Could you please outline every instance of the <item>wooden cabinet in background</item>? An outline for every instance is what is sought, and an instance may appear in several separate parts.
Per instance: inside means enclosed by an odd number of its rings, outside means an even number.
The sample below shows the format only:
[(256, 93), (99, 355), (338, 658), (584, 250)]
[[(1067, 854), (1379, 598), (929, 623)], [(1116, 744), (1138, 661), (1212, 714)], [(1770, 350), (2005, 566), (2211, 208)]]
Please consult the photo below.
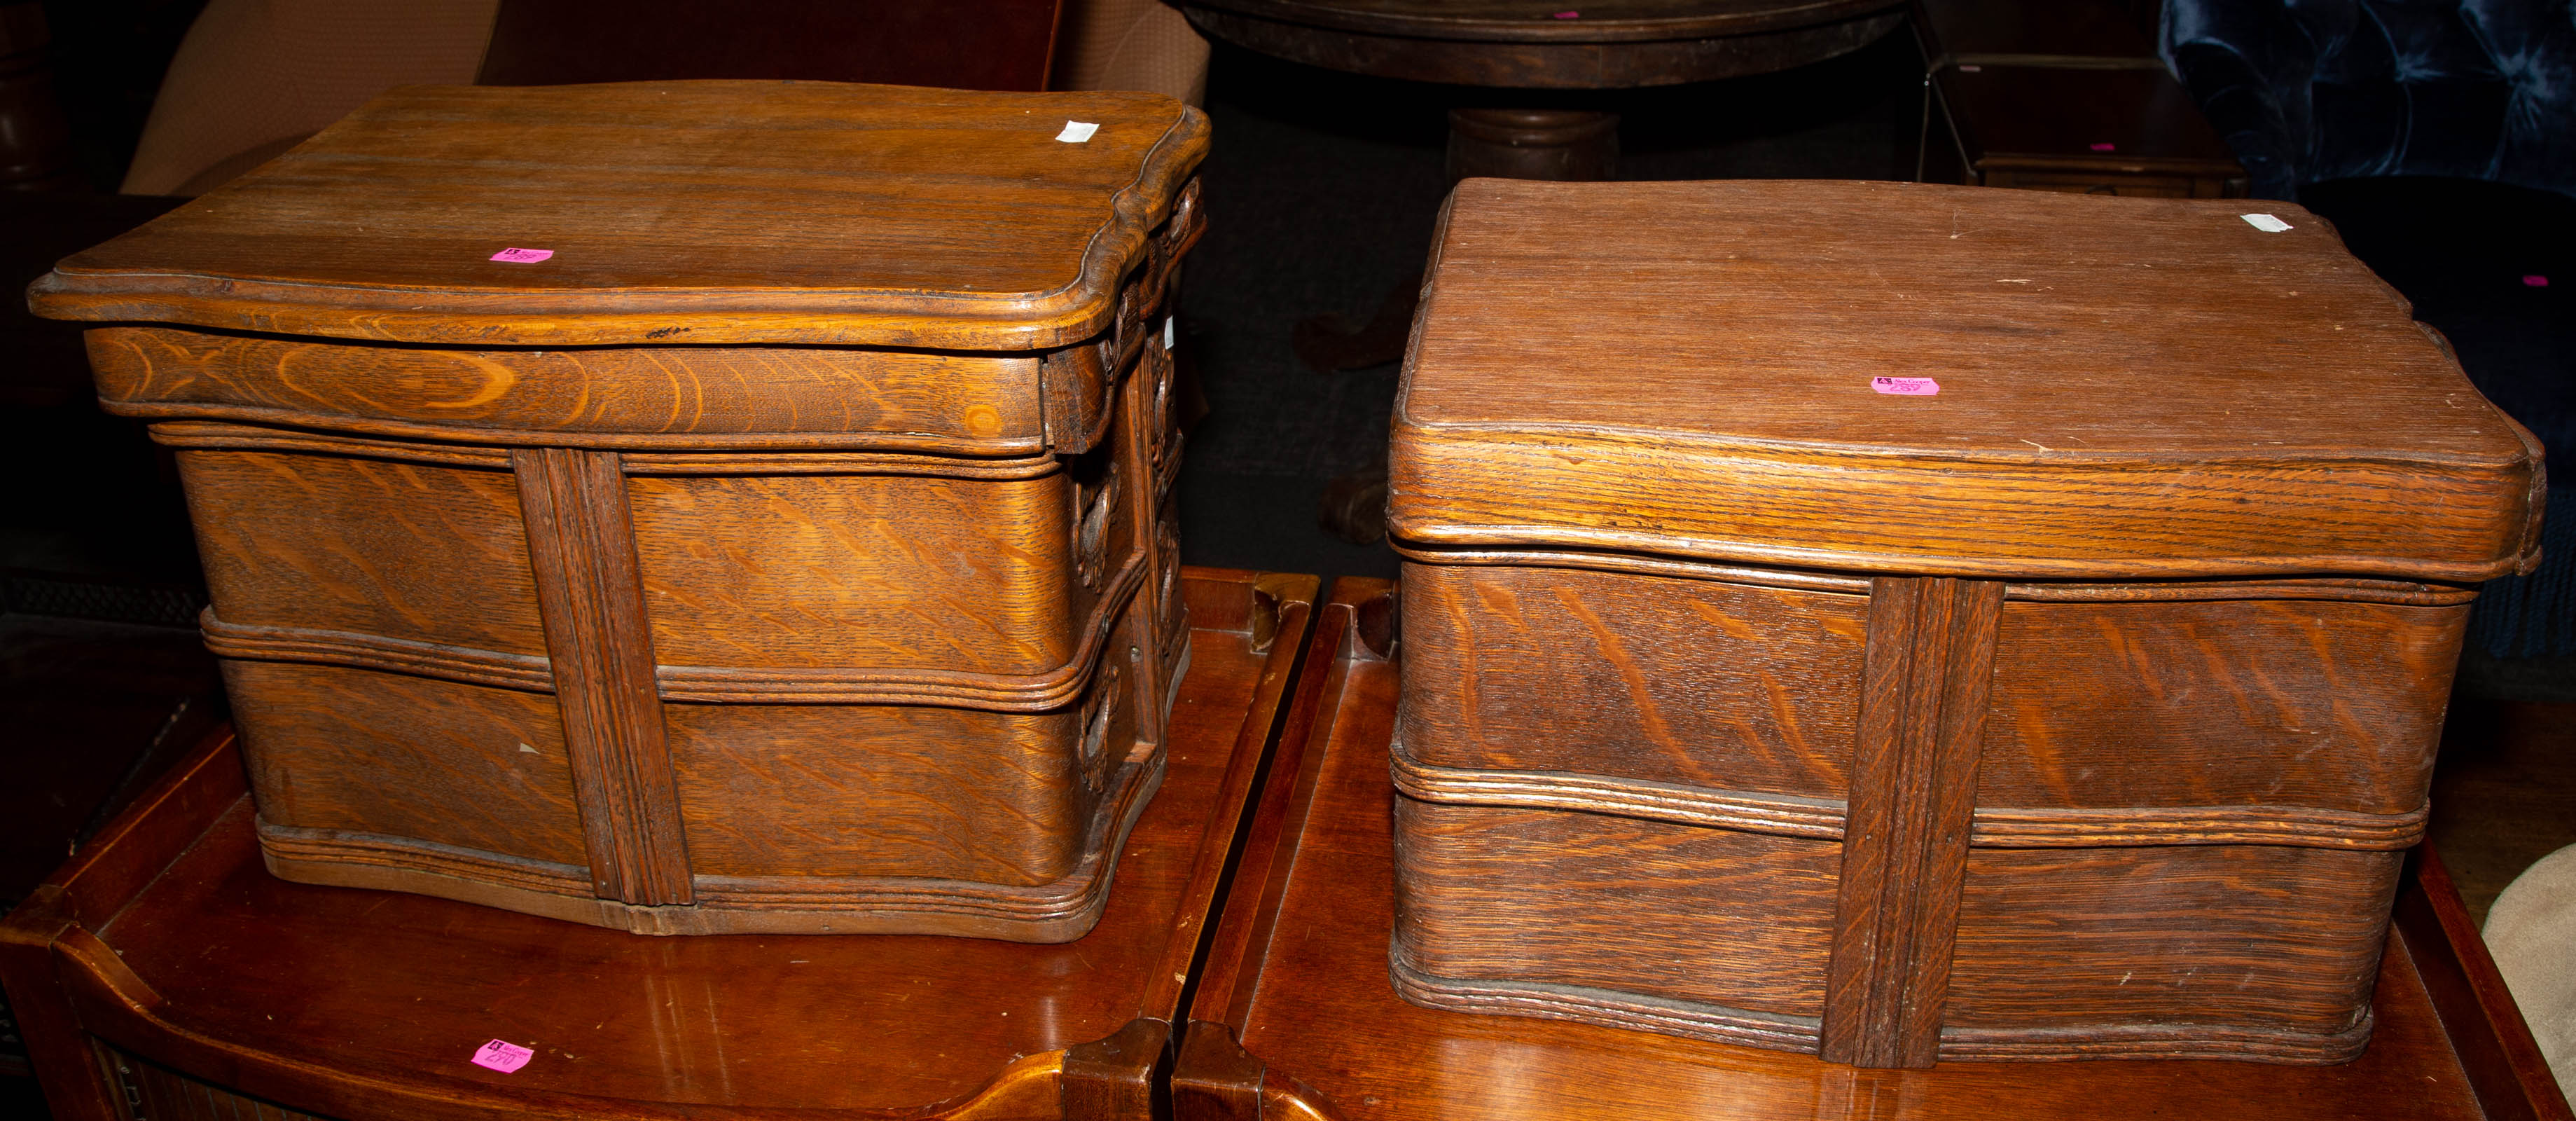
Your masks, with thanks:
[(32, 288), (39, 313), (83, 321), (104, 407), (144, 418), (177, 453), (212, 591), (204, 634), (224, 661), (271, 870), (296, 881), (410, 890), (643, 932), (943, 933), (1040, 942), (1077, 938), (1101, 913), (1120, 841), (1163, 776), (1166, 713), (1188, 657), (1169, 494), (1179, 460), (1160, 325), (1176, 263), (1203, 227), (1191, 175), (1208, 142), (1202, 115), (1157, 95), (975, 93), (882, 86), (743, 81), (526, 88), (410, 87), (390, 93), (258, 171), (63, 264)]
[(2476, 393), (2442, 343), (2311, 214), (2279, 204), (2276, 233), (2215, 202), (2082, 199), (1902, 183), (1547, 184), (1489, 180), (1452, 195), (1396, 413), (1389, 520), (1404, 571), (1405, 703), (1394, 734), (1397, 983), (1408, 998), (1437, 1007), (1557, 1017), (1821, 1054), (1865, 1066), (1927, 1067), (1937, 1059), (2205, 1057), (2339, 1063), (2365, 1047), (2391, 897), (2424, 824), (2433, 755), (2474, 584), (2534, 562), (2542, 480), (2537, 442)]

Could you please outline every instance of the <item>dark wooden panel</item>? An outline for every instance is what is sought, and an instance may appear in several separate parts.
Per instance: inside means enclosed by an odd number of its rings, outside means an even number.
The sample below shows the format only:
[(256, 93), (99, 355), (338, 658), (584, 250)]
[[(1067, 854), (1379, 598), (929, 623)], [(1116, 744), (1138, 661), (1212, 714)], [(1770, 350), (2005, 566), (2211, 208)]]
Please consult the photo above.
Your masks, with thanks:
[[(2304, 600), (2239, 600), (2159, 603), (2012, 603), (2005, 607), (1977, 797), (1987, 807), (2298, 806), (2381, 814), (2411, 814), (2423, 808), (2468, 609)], [(2100, 667), (2100, 672), (2068, 673), (2068, 667)]]
[(1409, 687), (1401, 737), (1407, 751), (1424, 763), (1484, 769), (1577, 772), (1698, 786), (1838, 799), (1844, 794), (1860, 680), (1866, 597), (1795, 589), (1548, 568), (1414, 563), (1404, 566), (1404, 614), (1411, 647), (1403, 668)]
[(1960, 1057), (2006, 1056), (2015, 1031), (2030, 1048), (2066, 1049), (2063, 1032), (2088, 1028), (2110, 1039), (2151, 1036), (2159, 1027), (2239, 1036), (2195, 1049), (2206, 1057), (2266, 1056), (2336, 1061), (2367, 1042), (2367, 1012), (2403, 854), (2252, 845), (2205, 845), (2105, 850), (1975, 850), (1969, 854), (1947, 1005), (1945, 1054)]
[(265, 820), (284, 827), (412, 837), (457, 848), (580, 867), (588, 863), (557, 704), (545, 693), (487, 688), (394, 673), (229, 659), (224, 674)]
[(1396, 946), (1408, 966), (1438, 981), (1507, 981), (1569, 986), (1810, 1019), (1823, 1010), (1840, 846), (1830, 841), (1761, 835), (1607, 815), (1440, 804), (1396, 799)]
[(1080, 854), (1084, 809), (1073, 746), (1079, 741), (1078, 711), (1019, 715), (934, 706), (671, 704), (665, 710), (672, 758), (693, 864), (700, 874), (726, 876), (913, 874), (1020, 884), (1042, 883), (1066, 874)]
[(1071, 485), (1063, 474), (965, 485), (931, 476), (875, 475), (647, 476), (626, 480), (656, 652), (665, 664), (717, 667), (930, 669), (966, 673), (1030, 675), (1062, 668), (1075, 652), (1096, 593), (1081, 584), (1072, 566)]
[(1828, 1059), (1872, 1067), (1930, 1067), (1938, 1054), (1976, 787), (1976, 773), (2004, 588), (1997, 582), (1883, 577), (1873, 581), (1860, 716), (1855, 736), (1850, 806), (1842, 854), (1821, 1052)]
[(515, 482), (508, 472), (334, 456), (200, 450), (177, 452), (216, 617), (232, 624), (309, 627), (524, 655), (546, 653)]
[(713, 78), (817, 80), (996, 90), (1043, 90), (1055, 35), (1059, 0), (886, 0), (858, 5), (832, 0), (767, 0), (750, 10), (718, 0), (501, 0), (478, 81), (491, 86)]
[(656, 658), (628, 508), (626, 483), (616, 454), (540, 447), (512, 452), (528, 533), (529, 551), (546, 632), (562, 729), (598, 897), (649, 906), (690, 903), (690, 869), (655, 675)]

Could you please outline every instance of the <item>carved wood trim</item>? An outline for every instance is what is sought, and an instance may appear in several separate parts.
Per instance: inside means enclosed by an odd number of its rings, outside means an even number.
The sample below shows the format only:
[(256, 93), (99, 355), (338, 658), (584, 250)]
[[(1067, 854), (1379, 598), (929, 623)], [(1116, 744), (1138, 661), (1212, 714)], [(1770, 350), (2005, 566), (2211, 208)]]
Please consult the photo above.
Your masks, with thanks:
[[(874, 451), (761, 451), (629, 452), (621, 457), (621, 469), (629, 475), (891, 475), (996, 480), (1041, 478), (1061, 470), (1061, 460), (1051, 455), (980, 459)], [(176, 420), (152, 424), (152, 440), (165, 446), (339, 455), (484, 469), (509, 469), (513, 462), (508, 448), (384, 439), (203, 420)], [(528, 434), (501, 432), (488, 438), (520, 438)]]
[[(2166, 845), (2241, 844), (2390, 851), (2410, 848), (2422, 839), (2430, 801), (2406, 813), (2384, 814), (2289, 805), (2201, 805), (2158, 807), (1979, 807), (1974, 810), (1968, 843), (1974, 848), (2079, 848)], [(1584, 773), (1469, 769), (1420, 763), (1399, 739), (1390, 745), (1390, 767), (1396, 789), (1408, 797), (1431, 803), (1541, 808), (1605, 814), (1774, 835), (1839, 840), (1845, 836), (1848, 807), (1844, 800), (1704, 787)]]
[(1850, 785), (1851, 827), (1846, 830), (1820, 1052), (1826, 1059), (1876, 1067), (1928, 1067), (1936, 1061), (1973, 813), (1978, 758), (2004, 590), (2001, 582), (1947, 578), (1874, 578)]
[[(2289, 577), (2277, 579), (2229, 578), (2138, 582), (2052, 581), (2006, 583), (2004, 597), (2008, 601), (2061, 602), (2219, 601), (2307, 599), (2415, 606), (2446, 606), (2474, 601), (2477, 588), (2396, 580), (2349, 577)], [(1867, 594), (1869, 579), (1828, 572), (1785, 569), (1573, 549), (1519, 549), (1429, 546), (1390, 538), (1389, 544), (1402, 558), (1424, 564), (1567, 568), (1847, 594)]]
[[(927, 704), (1011, 712), (1047, 712), (1070, 703), (1090, 682), (1088, 670), (1107, 642), (1126, 604), (1144, 579), (1145, 561), (1133, 557), (1096, 605), (1080, 646), (1064, 664), (1039, 674), (1009, 675), (937, 670), (876, 669), (867, 667), (763, 668), (660, 666), (654, 671), (659, 695), (664, 701), (721, 703)], [(207, 647), (219, 656), (253, 660), (305, 663), (404, 673), (474, 684), (541, 692), (553, 691), (555, 680), (546, 658), (319, 628), (243, 625), (221, 621), (209, 608), (199, 615)]]
[(594, 891), (599, 897), (640, 905), (687, 904), (693, 899), (680, 810), (657, 689), (655, 662), (623, 475), (617, 454), (557, 448), (513, 450), (539, 609), (547, 640), (565, 739), (589, 856)]

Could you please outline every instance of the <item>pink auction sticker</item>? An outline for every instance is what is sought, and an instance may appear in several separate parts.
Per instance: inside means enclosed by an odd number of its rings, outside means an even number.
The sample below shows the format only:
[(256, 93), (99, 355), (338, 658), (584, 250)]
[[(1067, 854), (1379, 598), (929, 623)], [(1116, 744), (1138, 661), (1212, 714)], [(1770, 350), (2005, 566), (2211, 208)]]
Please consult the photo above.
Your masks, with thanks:
[(1563, 20), (1578, 19), (1580, 15), (1579, 11), (1573, 10), (1552, 13), (1552, 18)]
[(493, 261), (511, 263), (532, 263), (545, 261), (554, 255), (554, 251), (549, 249), (506, 248), (488, 258)]
[(2112, 152), (2116, 150), (2116, 144), (2108, 142), (2097, 142), (2089, 145), (2090, 150), (2098, 152)]
[(509, 1043), (500, 1039), (493, 1039), (476, 1050), (470, 1060), (474, 1064), (504, 1073), (512, 1073), (527, 1064), (534, 1055), (533, 1049)]
[(2522, 283), (2527, 286), (2534, 287), (2548, 287), (2550, 282), (2546, 275), (2533, 274), (2522, 276)]
[(1871, 386), (1875, 392), (1888, 395), (1905, 395), (1920, 396), (1937, 395), (1941, 390), (1936, 381), (1930, 378), (1878, 376), (1871, 379)]

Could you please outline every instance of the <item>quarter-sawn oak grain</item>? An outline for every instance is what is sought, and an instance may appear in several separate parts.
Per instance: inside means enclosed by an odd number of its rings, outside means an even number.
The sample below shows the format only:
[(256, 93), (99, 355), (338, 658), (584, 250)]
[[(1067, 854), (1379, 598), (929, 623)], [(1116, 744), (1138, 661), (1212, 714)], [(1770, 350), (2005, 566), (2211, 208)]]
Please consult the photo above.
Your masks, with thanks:
[[(1031, 940), (1073, 939), (1102, 911), (1120, 839), (1162, 781), (1165, 712), (1190, 661), (1170, 489), (1180, 461), (1162, 334), (1178, 263), (1204, 228), (1193, 172), (1206, 147), (1205, 118), (1171, 99), (1119, 94), (1047, 97), (836, 84), (717, 81), (577, 87), (400, 89), (175, 217), (68, 260), (32, 294), (40, 312), (87, 321), (103, 408), (146, 420), (178, 457), (215, 590), (201, 628), (229, 669), (271, 870), (305, 882), (410, 890), (644, 932), (938, 933)], [(1056, 140), (1068, 114), (1099, 126), (1083, 143)], [(542, 261), (491, 261), (501, 248), (548, 250)]]
[[(720, 1119), (1023, 1121), (1034, 1118), (1146, 1121), (1182, 999), (1261, 765), (1299, 688), (1317, 586), (1314, 577), (1192, 569), (1180, 581), (1194, 620), (1194, 666), (1173, 709), (1167, 786), (1130, 834), (1110, 908), (1089, 938), (1057, 946), (918, 936), (641, 938), (437, 899), (284, 883), (261, 871), (241, 769), (227, 737), (208, 743), (0, 924), (0, 965), (57, 1118), (96, 1121), (126, 1116), (117, 1066), (145, 1093), (184, 1097), (166, 1117), (213, 1121), (268, 1103), (318, 1117)], [(475, 1048), (497, 1036), (538, 1051), (525, 1068), (503, 1075), (467, 1063)]]
[(2283, 205), (2288, 232), (2259, 230), (2226, 204), (2069, 199), (1896, 184), (1710, 183), (1566, 185), (1469, 180), (1451, 196), (1396, 410), (1389, 528), (1405, 564), (1404, 702), (1394, 743), (1397, 988), (1426, 1006), (1560, 1018), (1803, 1051), (1872, 1068), (1968, 1059), (2230, 1058), (2340, 1063), (2370, 1040), (2370, 990), (2405, 849), (2422, 839), (2433, 752), (2475, 582), (2531, 564), (2542, 473), (2531, 438), (2475, 392), (2444, 345), (2313, 216)]
[[(1795, 1054), (1556, 1019), (1463, 1014), (1410, 1004), (1386, 988), (1388, 945), (1405, 918), (1393, 889), (1404, 868), (1387, 822), (1397, 796), (1383, 763), (1396, 720), (1399, 663), (1412, 655), (1410, 632), (1393, 659), (1360, 639), (1356, 617), (1391, 591), (1383, 581), (1339, 580), (1313, 648), (1332, 660), (1307, 715), (1292, 711), (1269, 778), (1252, 807), (1252, 823), (1172, 1071), (1173, 1116), (1183, 1121), (1459, 1119), (1699, 1121), (1882, 1121), (1995, 1116), (2074, 1121), (2113, 1112), (2174, 1117), (2567, 1121), (2571, 1115), (2432, 853), (2419, 850), (2397, 887), (2398, 918), (2370, 963), (2377, 1034), (2369, 1049), (2347, 1064), (2288, 1067), (2221, 1061), (1941, 1064), (1929, 1070), (1862, 1069)], [(2022, 975), (2043, 973), (2024, 949), (2012, 965)], [(1613, 939), (1650, 936), (1629, 923)], [(2242, 904), (2250, 911), (2276, 905), (2277, 898)]]

